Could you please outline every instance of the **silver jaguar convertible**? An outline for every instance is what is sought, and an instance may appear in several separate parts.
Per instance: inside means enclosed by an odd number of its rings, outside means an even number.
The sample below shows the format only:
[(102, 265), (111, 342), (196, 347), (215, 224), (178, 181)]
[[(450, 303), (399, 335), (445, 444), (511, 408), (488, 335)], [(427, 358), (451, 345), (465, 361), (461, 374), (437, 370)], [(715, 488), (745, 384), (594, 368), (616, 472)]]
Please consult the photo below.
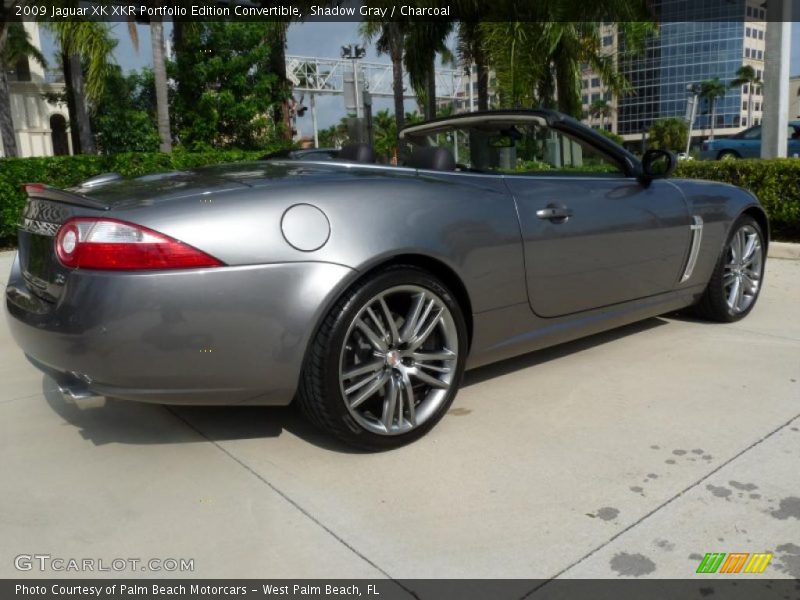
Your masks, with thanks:
[(768, 236), (767, 215), (751, 193), (730, 185), (669, 178), (676, 161), (668, 151), (650, 150), (641, 160), (578, 121), (550, 110), (473, 113), (431, 121), (402, 130), (402, 166), (377, 165), (368, 145), (349, 145), (330, 156), (277, 158), (126, 179), (107, 173), (68, 191), (31, 183), (19, 233), (19, 249), (5, 295), (12, 334), (32, 363), (54, 379), (68, 397), (96, 395), (158, 403), (284, 405), (295, 400), (315, 423), (347, 443), (372, 450), (396, 447), (421, 437), (441, 419), (455, 397), (464, 370), (690, 306), (699, 316), (718, 321), (737, 321), (752, 311), (763, 282)]

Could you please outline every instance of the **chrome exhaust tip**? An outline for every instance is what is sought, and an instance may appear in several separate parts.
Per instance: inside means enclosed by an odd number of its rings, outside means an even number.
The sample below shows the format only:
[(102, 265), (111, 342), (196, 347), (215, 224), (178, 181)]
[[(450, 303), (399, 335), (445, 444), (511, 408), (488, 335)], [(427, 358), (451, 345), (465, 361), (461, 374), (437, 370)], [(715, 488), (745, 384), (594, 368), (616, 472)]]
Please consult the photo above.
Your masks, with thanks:
[(89, 387), (90, 379), (86, 376), (75, 373), (70, 373), (69, 376), (57, 382), (58, 389), (63, 399), (79, 405), (95, 404), (97, 400), (104, 400), (104, 397), (96, 394)]
[(102, 397), (89, 390), (88, 387), (80, 386), (73, 386), (59, 385), (58, 389), (62, 396), (64, 398), (75, 402), (102, 398)]

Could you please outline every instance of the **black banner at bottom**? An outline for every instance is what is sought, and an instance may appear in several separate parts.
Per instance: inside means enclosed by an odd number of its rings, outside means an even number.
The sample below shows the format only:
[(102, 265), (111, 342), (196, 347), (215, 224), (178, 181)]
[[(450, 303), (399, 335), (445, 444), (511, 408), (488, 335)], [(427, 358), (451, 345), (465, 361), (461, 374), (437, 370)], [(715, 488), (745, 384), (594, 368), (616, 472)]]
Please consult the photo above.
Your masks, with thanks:
[(763, 599), (800, 600), (800, 580), (789, 579), (731, 578), (726, 579), (710, 577), (687, 580), (612, 580), (608, 579), (556, 580), (431, 580), (416, 579), (398, 580), (212, 580), (162, 579), (157, 580), (81, 579), (3, 580), (0, 584), (0, 596), (3, 600), (16, 599), (84, 600), (88, 599), (109, 600), (140, 598), (184, 600), (234, 599), (349, 600), (355, 599), (376, 600), (426, 599), (437, 600), (531, 599), (536, 600), (674, 600), (758, 600)]

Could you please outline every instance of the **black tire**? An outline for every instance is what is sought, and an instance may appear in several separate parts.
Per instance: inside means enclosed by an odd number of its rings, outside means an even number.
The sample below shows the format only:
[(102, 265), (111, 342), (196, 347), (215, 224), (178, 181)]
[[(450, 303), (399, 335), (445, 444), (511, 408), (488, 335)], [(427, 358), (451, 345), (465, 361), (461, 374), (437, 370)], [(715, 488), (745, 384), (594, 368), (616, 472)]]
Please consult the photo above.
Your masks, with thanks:
[(735, 160), (740, 158), (739, 154), (732, 150), (721, 151), (718, 155), (718, 160)]
[[(426, 271), (410, 265), (393, 265), (372, 274), (349, 289), (337, 302), (323, 320), (308, 350), (300, 380), (297, 397), (301, 409), (311, 421), (346, 444), (365, 450), (376, 451), (392, 449), (411, 443), (427, 433), (444, 416), (456, 395), (462, 378), (467, 350), (467, 329), (461, 308), (448, 288), (437, 278)], [(375, 296), (393, 288), (406, 285), (420, 287), (436, 295), (446, 306), (449, 311), (456, 329), (458, 350), (451, 384), (436, 410), (421, 423), (409, 431), (392, 435), (375, 433), (362, 426), (352, 415), (346, 403), (340, 384), (340, 364), (346, 339), (358, 314)]]
[[(766, 247), (763, 230), (756, 220), (748, 215), (743, 215), (734, 222), (728, 235), (704, 294), (695, 306), (695, 315), (708, 320), (720, 322), (734, 322), (740, 320), (749, 314), (755, 305), (763, 285), (766, 257)], [(743, 310), (735, 310), (729, 305), (723, 280), (726, 272), (726, 265), (731, 259), (731, 246), (734, 236), (745, 227), (752, 228), (757, 234), (761, 249), (760, 258), (758, 287), (748, 306)]]

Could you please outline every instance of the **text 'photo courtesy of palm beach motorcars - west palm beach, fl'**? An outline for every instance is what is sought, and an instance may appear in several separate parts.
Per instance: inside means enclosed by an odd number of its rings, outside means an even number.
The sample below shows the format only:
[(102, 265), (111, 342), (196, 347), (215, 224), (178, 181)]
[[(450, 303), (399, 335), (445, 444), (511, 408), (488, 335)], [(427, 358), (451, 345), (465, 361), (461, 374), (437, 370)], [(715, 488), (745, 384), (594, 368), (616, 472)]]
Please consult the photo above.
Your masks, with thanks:
[[(327, 598), (325, 578), (346, 597), (535, 598), (562, 579), (672, 579), (695, 586), (673, 597), (727, 596), (729, 575), (756, 582), (798, 578), (800, 326), (795, 316), (800, 287), (800, 25), (792, 20), (794, 0), (718, 0), (356, 1), (144, 0), (139, 4), (92, 0), (2, 0), (0, 16), (0, 280), (4, 281), (0, 341), (1, 466), (8, 493), (0, 495), (0, 599), (4, 578), (93, 577), (163, 578), (148, 596), (281, 595)], [(171, 577), (277, 579), (268, 588), (235, 581), (223, 589), (182, 587)], [(513, 588), (466, 586), (467, 578), (514, 581)], [(461, 582), (462, 588), (425, 589), (415, 578)], [(395, 587), (377, 589), (350, 580), (385, 579)], [(749, 582), (735, 591), (756, 599)], [(642, 586), (637, 598), (658, 597)]]

